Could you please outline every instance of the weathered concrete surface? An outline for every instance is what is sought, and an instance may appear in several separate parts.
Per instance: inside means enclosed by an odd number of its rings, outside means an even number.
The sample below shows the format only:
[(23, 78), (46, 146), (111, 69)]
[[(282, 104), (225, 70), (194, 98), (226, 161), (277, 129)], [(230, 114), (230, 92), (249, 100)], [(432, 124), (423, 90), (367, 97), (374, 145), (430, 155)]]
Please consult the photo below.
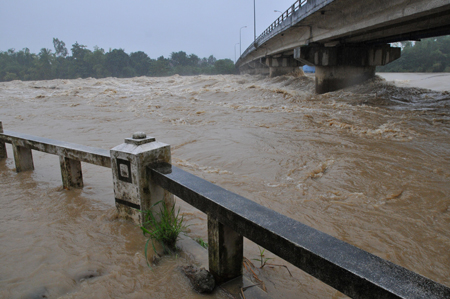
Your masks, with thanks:
[(273, 77), (285, 75), (296, 71), (298, 68), (304, 64), (290, 56), (287, 56), (289, 57), (266, 57), (265, 62), (265, 63), (269, 68), (269, 77)]
[(80, 161), (60, 156), (59, 158), (60, 160), (61, 173), (63, 185), (64, 188), (68, 190), (72, 188), (83, 188), (83, 181), (81, 163)]
[[(270, 71), (269, 67), (263, 62), (260, 60), (256, 60), (258, 61), (253, 61), (245, 65), (241, 68), (240, 67), (240, 72), (241, 74), (260, 75), (269, 75)], [(266, 59), (261, 59), (264, 60)]]
[(111, 162), (109, 150), (107, 150), (81, 145), (47, 138), (34, 136), (6, 130), (5, 129), (4, 134), (0, 134), (0, 140), (9, 143), (15, 143), (16, 145), (39, 151), (64, 157), (96, 165), (111, 168)]
[[(7, 158), (7, 154), (5, 142), (0, 139), (0, 160)], [(3, 134), (3, 128), (2, 121), (0, 121), (0, 134)]]
[(209, 270), (216, 280), (217, 284), (221, 284), (225, 282), (233, 279), (242, 275), (243, 261), (243, 237), (227, 226), (219, 222), (214, 216), (208, 215), (208, 246)]
[(34, 170), (33, 158), (32, 157), (32, 152), (30, 148), (19, 145), (19, 143), (13, 141), (12, 145), (15, 164), (17, 173), (30, 170)]
[(365, 81), (374, 77), (376, 68), (371, 66), (358, 67), (354, 66), (316, 66), (315, 81), (316, 93), (321, 94), (341, 89), (361, 83)]
[(164, 201), (169, 209), (174, 205), (173, 195), (159, 186), (153, 183), (147, 171), (147, 166), (154, 163), (161, 162), (171, 163), (170, 145), (158, 142), (154, 138), (150, 137), (141, 138), (137, 135), (135, 135), (140, 138), (127, 138), (124, 143), (113, 148), (110, 152), (116, 205), (120, 217), (132, 220), (137, 224), (142, 225), (144, 221), (144, 215), (141, 211), (149, 210), (155, 204), (160, 201)]
[[(260, 205), (243, 197), (226, 190), (173, 166), (165, 164), (149, 169), (153, 181), (203, 212), (216, 218), (218, 222), (230, 228), (237, 233), (249, 239), (322, 281), (345, 294), (353, 298), (450, 298), (450, 288), (435, 282), (420, 275), (369, 253)], [(166, 171), (171, 168), (170, 174)]]

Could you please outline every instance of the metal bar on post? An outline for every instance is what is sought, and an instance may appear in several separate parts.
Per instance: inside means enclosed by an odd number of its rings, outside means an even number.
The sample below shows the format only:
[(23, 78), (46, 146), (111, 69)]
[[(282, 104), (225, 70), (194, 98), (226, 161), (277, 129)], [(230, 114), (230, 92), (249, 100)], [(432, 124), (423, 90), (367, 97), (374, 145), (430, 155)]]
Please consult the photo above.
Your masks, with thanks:
[(83, 188), (83, 181), (81, 163), (80, 161), (71, 159), (66, 157), (60, 156), (60, 163), (62, 180), (64, 188), (68, 190), (72, 188)]
[[(5, 142), (4, 141), (0, 141), (0, 160), (6, 159), (7, 158), (7, 154)], [(3, 130), (2, 121), (0, 121), (0, 134), (3, 134)]]
[(208, 215), (208, 248), (209, 270), (219, 285), (242, 275), (243, 259), (243, 237), (228, 226), (224, 225), (218, 221), (215, 217)]

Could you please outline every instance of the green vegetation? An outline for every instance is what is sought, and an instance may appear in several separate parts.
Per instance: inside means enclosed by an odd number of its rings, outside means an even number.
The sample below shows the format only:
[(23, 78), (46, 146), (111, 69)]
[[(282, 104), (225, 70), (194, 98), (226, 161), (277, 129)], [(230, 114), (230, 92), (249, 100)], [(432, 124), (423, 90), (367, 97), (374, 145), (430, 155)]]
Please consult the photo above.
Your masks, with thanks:
[(258, 246), (259, 252), (259, 257), (256, 259), (251, 259), (260, 262), (260, 268), (262, 268), (266, 265), (267, 261), (273, 259), (271, 258), (266, 258), (264, 254), (265, 251), (266, 250)]
[(198, 238), (194, 240), (203, 247), (203, 248), (208, 249), (208, 243), (206, 242), (201, 238)]
[[(174, 251), (176, 249), (175, 245), (178, 238), (179, 234), (185, 230), (187, 226), (183, 224), (183, 216), (179, 216), (180, 210), (179, 208), (176, 214), (174, 205), (171, 209), (168, 209), (164, 201), (159, 201), (151, 207), (151, 209), (147, 211), (143, 211), (145, 218), (143, 226), (140, 227), (143, 232), (144, 236), (148, 235), (148, 239), (145, 245), (145, 255), (148, 265), (148, 260), (147, 251), (150, 240), (156, 254), (157, 252), (154, 243), (154, 241), (160, 242), (163, 246), (165, 253)], [(156, 213), (152, 212), (152, 209), (159, 204), (161, 209)]]
[(0, 81), (25, 80), (71, 79), (92, 77), (96, 78), (113, 77), (125, 78), (139, 76), (168, 76), (176, 74), (183, 75), (214, 74), (235, 74), (235, 67), (233, 61), (229, 59), (222, 59), (218, 60), (212, 55), (207, 58), (200, 58), (194, 54), (187, 55), (184, 51), (172, 52), (169, 58), (162, 56), (156, 59), (152, 59), (142, 51), (134, 52), (128, 54), (122, 49), (111, 49), (107, 52), (95, 46), (93, 52), (77, 42), (71, 48), (72, 57), (69, 53), (64, 42), (54, 37), (53, 42), (55, 51), (44, 48), (37, 54), (30, 53), (28, 48), (18, 51), (11, 49), (0, 53)]
[(443, 36), (440, 37), (425, 39), (419, 42), (411, 42), (409, 41), (400, 43), (402, 50), (402, 56), (397, 60), (385, 66), (377, 68), (377, 71), (382, 72), (450, 72), (450, 36)]

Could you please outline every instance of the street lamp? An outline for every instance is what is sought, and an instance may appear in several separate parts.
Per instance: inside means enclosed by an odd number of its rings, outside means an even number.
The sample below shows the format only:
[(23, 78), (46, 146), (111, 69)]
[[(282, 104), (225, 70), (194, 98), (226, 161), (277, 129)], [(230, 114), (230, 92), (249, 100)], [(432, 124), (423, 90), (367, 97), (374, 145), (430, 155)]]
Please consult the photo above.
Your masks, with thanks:
[(273, 11), (276, 12), (283, 14), (283, 12), (276, 10)]
[(239, 44), (240, 46), (240, 43), (236, 43), (234, 47), (235, 61), (235, 65), (236, 63), (236, 45), (238, 45)]
[(240, 57), (242, 55), (241, 46), (241, 31), (243, 28), (247, 28), (247, 26), (244, 26), (240, 28), (240, 44), (239, 42), (240, 46)]
[(256, 6), (255, 1), (257, 0), (254, 0), (254, 43), (256, 43)]

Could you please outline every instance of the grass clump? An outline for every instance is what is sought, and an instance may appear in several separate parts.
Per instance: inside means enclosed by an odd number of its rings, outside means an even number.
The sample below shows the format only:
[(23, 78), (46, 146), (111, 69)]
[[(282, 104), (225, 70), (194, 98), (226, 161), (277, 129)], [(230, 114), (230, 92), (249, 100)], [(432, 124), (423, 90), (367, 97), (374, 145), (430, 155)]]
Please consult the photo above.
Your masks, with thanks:
[(260, 268), (263, 268), (269, 260), (274, 259), (272, 258), (266, 258), (264, 254), (265, 253), (265, 249), (258, 246), (259, 252), (259, 258), (255, 259), (251, 259), (260, 262), (261, 265)]
[(194, 240), (203, 247), (203, 248), (208, 249), (208, 243), (206, 242), (201, 238), (198, 238)]
[[(157, 253), (155, 248), (154, 241), (161, 243), (164, 249), (164, 253), (169, 253), (175, 251), (176, 247), (175, 245), (180, 233), (185, 231), (187, 227), (184, 223), (184, 217), (179, 215), (180, 213), (180, 207), (175, 214), (175, 205), (173, 205), (171, 209), (168, 209), (166, 203), (163, 201), (159, 201), (152, 206), (149, 211), (142, 211), (144, 215), (144, 224), (140, 227), (143, 232), (144, 236), (148, 236), (148, 239), (145, 245), (145, 256), (148, 265), (147, 249), (150, 242), (152, 242), (153, 250)], [(152, 211), (157, 205), (161, 206), (158, 212)]]

